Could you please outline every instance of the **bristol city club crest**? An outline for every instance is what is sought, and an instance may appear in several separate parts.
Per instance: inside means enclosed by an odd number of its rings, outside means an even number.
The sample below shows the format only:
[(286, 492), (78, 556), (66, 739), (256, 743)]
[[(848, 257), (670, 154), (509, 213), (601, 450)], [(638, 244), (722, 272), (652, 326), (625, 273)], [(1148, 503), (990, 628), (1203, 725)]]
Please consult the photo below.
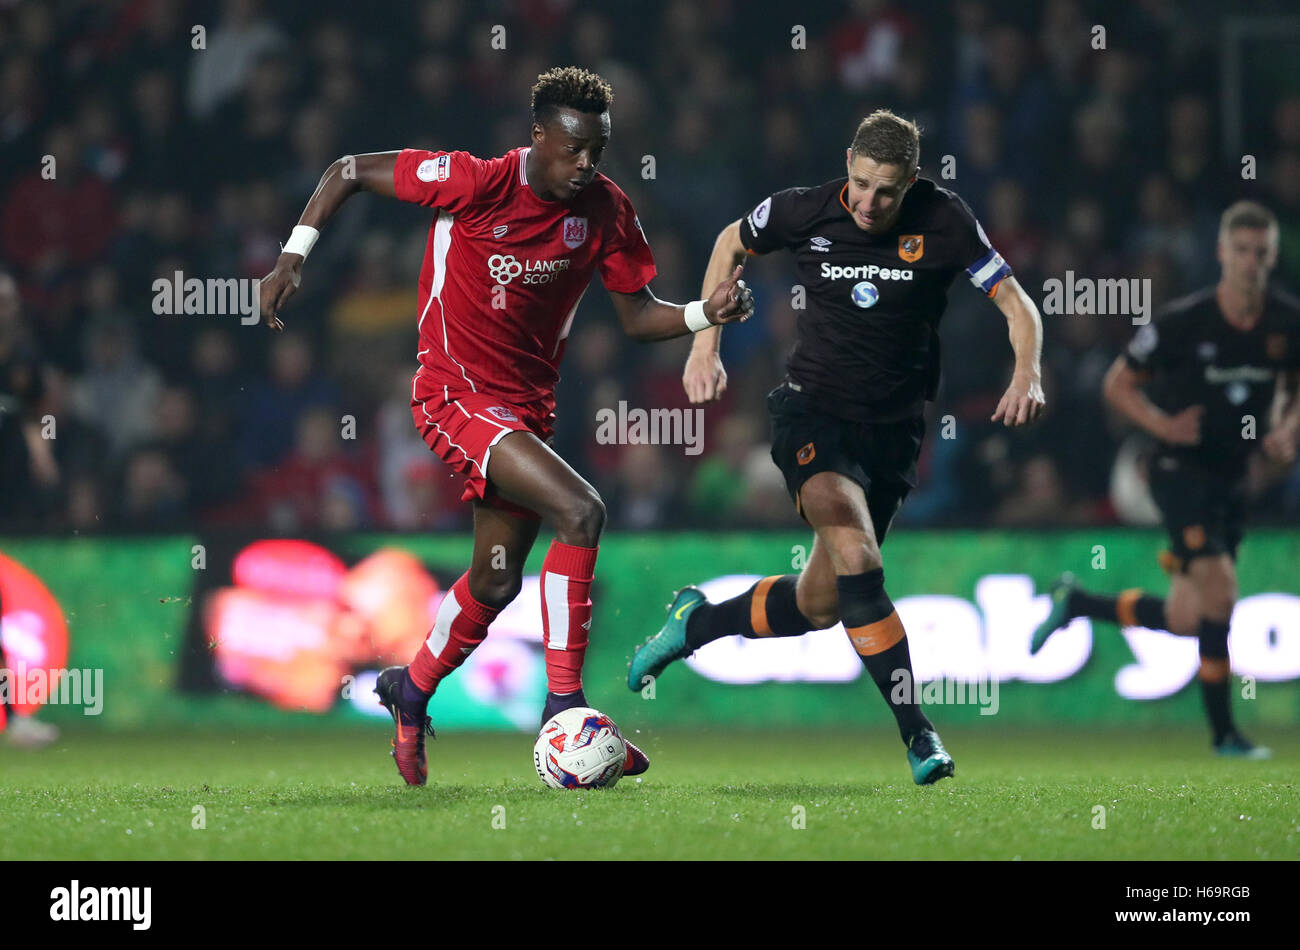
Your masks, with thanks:
[(575, 249), (586, 241), (588, 230), (588, 218), (572, 216), (563, 219), (562, 226), (563, 243), (570, 249)]
[(517, 421), (518, 417), (508, 408), (500, 406), (487, 407), (487, 411), (499, 419), (506, 421)]

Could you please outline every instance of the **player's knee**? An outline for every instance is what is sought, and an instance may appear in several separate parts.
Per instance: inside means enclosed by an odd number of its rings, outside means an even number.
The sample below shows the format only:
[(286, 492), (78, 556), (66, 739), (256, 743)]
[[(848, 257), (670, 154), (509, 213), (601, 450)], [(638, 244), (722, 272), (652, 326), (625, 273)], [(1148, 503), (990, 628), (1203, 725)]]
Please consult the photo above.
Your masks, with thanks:
[(1229, 621), (1235, 607), (1236, 599), (1234, 595), (1227, 591), (1220, 591), (1202, 597), (1202, 615), (1208, 619), (1225, 622)]
[(471, 568), (469, 579), (470, 594), (480, 603), (491, 608), (500, 609), (512, 602), (522, 589), (522, 574), (515, 570), (493, 568), (489, 566), (483, 569)]
[(1208, 563), (1200, 578), (1199, 587), (1201, 614), (1210, 619), (1225, 621), (1230, 618), (1238, 596), (1238, 587), (1234, 570), (1229, 566), (1216, 563)]
[(589, 547), (593, 547), (597, 544), (604, 527), (607, 515), (605, 505), (594, 489), (582, 492), (576, 493), (561, 503), (554, 516), (554, 526), (558, 537), (565, 543)]
[(883, 564), (878, 547), (866, 538), (839, 544), (832, 553), (837, 574), (856, 575), (883, 568)]
[(1195, 635), (1200, 618), (1198, 601), (1184, 597), (1179, 599), (1169, 598), (1166, 602), (1166, 611), (1167, 629), (1172, 633), (1182, 636)]
[(808, 520), (815, 525), (841, 527), (849, 527), (861, 521), (860, 507), (838, 493), (805, 493), (801, 496), (803, 511)]

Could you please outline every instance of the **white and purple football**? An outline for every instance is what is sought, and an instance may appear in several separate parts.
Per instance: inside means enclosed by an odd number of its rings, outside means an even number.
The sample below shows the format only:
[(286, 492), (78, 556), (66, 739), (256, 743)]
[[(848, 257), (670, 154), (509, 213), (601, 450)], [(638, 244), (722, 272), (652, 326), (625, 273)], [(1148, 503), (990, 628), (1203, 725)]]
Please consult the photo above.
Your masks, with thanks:
[(575, 707), (560, 712), (545, 723), (534, 746), (534, 763), (539, 776), (546, 785), (559, 789), (611, 788), (622, 777), (627, 750), (616, 724), (606, 715), (593, 708)]

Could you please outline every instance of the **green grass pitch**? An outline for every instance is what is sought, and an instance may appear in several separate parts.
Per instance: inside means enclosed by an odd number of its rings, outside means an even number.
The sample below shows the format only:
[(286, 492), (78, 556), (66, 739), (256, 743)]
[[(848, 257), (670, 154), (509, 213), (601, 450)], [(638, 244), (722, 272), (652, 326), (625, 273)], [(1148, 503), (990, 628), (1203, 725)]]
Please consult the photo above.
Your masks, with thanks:
[(926, 789), (913, 786), (897, 736), (876, 733), (660, 733), (636, 735), (653, 759), (644, 780), (624, 779), (614, 790), (573, 793), (545, 789), (532, 771), (530, 736), (449, 734), (430, 743), (430, 786), (415, 790), (402, 786), (388, 753), (387, 729), (354, 732), (190, 733), (123, 735), (78, 731), (47, 750), (29, 751), (0, 747), (0, 825), (9, 859), (639, 859), (1295, 859), (1300, 856), (1298, 749), (1292, 736), (1260, 734), (1276, 751), (1270, 763), (1214, 759), (1200, 730), (1149, 732), (946, 730), (943, 737), (957, 764), (957, 776)]

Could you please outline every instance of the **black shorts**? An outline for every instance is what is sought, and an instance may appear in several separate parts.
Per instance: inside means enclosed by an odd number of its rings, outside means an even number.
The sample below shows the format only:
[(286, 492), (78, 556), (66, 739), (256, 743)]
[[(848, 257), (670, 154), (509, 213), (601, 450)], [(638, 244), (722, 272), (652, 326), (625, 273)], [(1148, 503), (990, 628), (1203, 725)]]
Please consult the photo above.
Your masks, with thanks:
[(789, 492), (802, 518), (803, 514), (799, 494), (806, 480), (820, 472), (833, 471), (852, 479), (864, 489), (878, 544), (883, 542), (894, 517), (910, 490), (916, 486), (917, 464), (925, 429), (924, 419), (918, 417), (889, 423), (863, 423), (840, 419), (815, 406), (809, 394), (794, 390), (788, 381), (771, 392), (766, 399), (772, 427), (772, 458), (783, 474)]
[(1187, 457), (1159, 451), (1150, 461), (1149, 482), (1153, 499), (1159, 508), (1171, 541), (1170, 550), (1174, 560), (1165, 564), (1173, 572), (1184, 572), (1189, 561), (1198, 557), (1227, 555), (1235, 561), (1239, 545), (1242, 539), (1246, 505), (1244, 474), (1236, 471), (1216, 472)]

